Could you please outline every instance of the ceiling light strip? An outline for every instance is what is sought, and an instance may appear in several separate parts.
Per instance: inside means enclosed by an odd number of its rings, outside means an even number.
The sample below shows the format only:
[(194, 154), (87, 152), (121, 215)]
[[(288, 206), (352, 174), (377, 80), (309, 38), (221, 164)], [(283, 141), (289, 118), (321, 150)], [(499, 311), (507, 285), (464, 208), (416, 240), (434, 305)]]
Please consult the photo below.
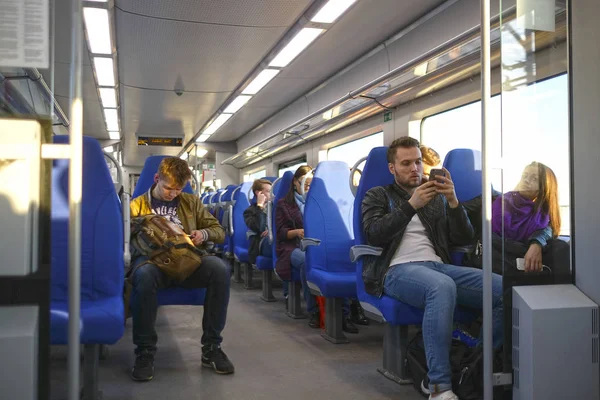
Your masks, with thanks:
[[(274, 68), (266, 68), (253, 78), (250, 83), (245, 82), (245, 88), (240, 92), (236, 89), (233, 95), (237, 94), (236, 100), (231, 101), (223, 113), (214, 118), (211, 123), (203, 127), (188, 144), (195, 142), (204, 142), (213, 134), (250, 100), (250, 96), (257, 94), (264, 87), (280, 72), (279, 68), (283, 68), (290, 64), (301, 53), (327, 29), (308, 27), (300, 27), (308, 21), (307, 17), (304, 21), (295, 26), (301, 30), (292, 29), (288, 32), (297, 32), (284, 48), (279, 51), (274, 58), (271, 54), (264, 58), (263, 62), (270, 59), (268, 66)], [(355, 0), (328, 0), (310, 19), (313, 23), (332, 24), (357, 1)], [(185, 151), (181, 150), (180, 155)], [(244, 87), (243, 83), (240, 87)]]
[(113, 21), (109, 13), (108, 2), (101, 0), (92, 0), (98, 3), (98, 7), (94, 6), (88, 6), (83, 8), (83, 17), (86, 29), (88, 49), (92, 55), (92, 65), (96, 79), (96, 84), (100, 101), (103, 108), (108, 136), (112, 140), (120, 140), (120, 124), (118, 95), (116, 87), (117, 79), (116, 55), (113, 51)]

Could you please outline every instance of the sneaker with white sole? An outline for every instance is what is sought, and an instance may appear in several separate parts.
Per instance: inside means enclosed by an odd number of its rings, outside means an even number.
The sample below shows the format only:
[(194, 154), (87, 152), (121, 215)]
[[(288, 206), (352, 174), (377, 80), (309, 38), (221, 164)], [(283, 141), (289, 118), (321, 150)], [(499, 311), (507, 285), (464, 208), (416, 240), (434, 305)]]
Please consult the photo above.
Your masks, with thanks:
[(453, 390), (448, 390), (435, 397), (432, 397), (432, 395), (429, 396), (429, 400), (434, 400), (432, 399), (439, 400), (459, 400), (458, 396), (451, 391)]

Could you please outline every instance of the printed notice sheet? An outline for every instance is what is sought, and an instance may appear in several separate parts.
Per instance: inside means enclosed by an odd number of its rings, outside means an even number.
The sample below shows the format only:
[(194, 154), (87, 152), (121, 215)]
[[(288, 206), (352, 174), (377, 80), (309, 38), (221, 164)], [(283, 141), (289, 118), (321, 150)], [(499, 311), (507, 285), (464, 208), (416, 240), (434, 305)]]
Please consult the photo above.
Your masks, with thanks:
[(44, 69), (49, 68), (49, 0), (0, 0), (0, 66), (5, 67), (39, 68)]

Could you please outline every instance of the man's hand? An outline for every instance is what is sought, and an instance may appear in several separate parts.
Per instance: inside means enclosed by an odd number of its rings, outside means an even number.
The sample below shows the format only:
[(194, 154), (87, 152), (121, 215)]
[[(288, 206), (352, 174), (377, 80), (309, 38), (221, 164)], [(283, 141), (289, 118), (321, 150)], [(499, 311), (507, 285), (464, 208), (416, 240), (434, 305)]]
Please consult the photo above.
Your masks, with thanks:
[(202, 244), (203, 242), (204, 236), (202, 232), (198, 230), (195, 230), (191, 232), (190, 238), (192, 241), (194, 245), (198, 246)]
[(449, 172), (446, 168), (442, 168), (446, 176), (437, 175), (433, 181), (436, 187), (437, 193), (444, 195), (447, 201), (450, 208), (454, 208), (458, 207), (459, 203), (456, 195), (454, 185), (451, 176)]
[(265, 204), (267, 199), (265, 195), (261, 192), (257, 194), (257, 205), (262, 208)]
[(437, 190), (434, 182), (427, 182), (416, 188), (408, 202), (416, 210), (423, 207), (437, 195)]
[(262, 238), (266, 237), (268, 234), (268, 230), (264, 230), (266, 231), (262, 232), (261, 237)]
[(525, 263), (525, 272), (538, 272), (542, 270), (542, 246), (538, 243), (532, 243), (524, 257)]

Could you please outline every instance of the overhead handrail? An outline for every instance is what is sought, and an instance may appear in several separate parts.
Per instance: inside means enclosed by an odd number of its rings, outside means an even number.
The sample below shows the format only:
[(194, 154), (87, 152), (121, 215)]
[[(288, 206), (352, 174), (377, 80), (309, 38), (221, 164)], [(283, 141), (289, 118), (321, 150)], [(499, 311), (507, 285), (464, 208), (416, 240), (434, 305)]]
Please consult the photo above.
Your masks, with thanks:
[(365, 156), (357, 161), (351, 169), (350, 174), (349, 181), (349, 185), (352, 193), (355, 198), (357, 193), (358, 187), (354, 185), (353, 178), (355, 173), (358, 169), (358, 166), (367, 160), (368, 156)]
[[(130, 243), (130, 194), (123, 190), (120, 196), (121, 198), (121, 203), (123, 219), (124, 239), (123, 257), (126, 271), (129, 267), (131, 262)], [(117, 195), (119, 195), (120, 189), (124, 187), (123, 182), (123, 173), (122, 168), (112, 154), (106, 152), (103, 154), (115, 164), (117, 171), (117, 183), (115, 183)]]
[(117, 184), (119, 185), (119, 189), (116, 190), (118, 195), (120, 191), (120, 187), (124, 187), (123, 182), (123, 174), (122, 169), (115, 157), (111, 154), (107, 152), (104, 152), (105, 157), (106, 157), (111, 160), (116, 167), (117, 171)]

